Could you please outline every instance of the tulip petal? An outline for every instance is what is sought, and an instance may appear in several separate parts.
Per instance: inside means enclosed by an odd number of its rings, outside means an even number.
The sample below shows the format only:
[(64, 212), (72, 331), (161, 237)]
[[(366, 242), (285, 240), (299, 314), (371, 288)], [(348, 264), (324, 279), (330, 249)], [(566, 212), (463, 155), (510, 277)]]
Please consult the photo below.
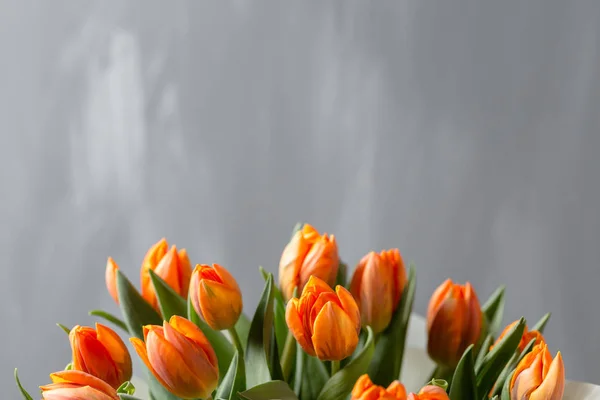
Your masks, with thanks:
[(136, 352), (142, 361), (155, 378), (159, 381), (159, 383), (165, 387), (167, 387), (162, 377), (157, 374), (149, 360), (146, 345), (143, 341), (138, 338), (133, 337), (129, 339), (133, 346)]
[(364, 374), (359, 377), (359, 378), (355, 383), (353, 388), (351, 394), (352, 399), (356, 399), (360, 398), (365, 391), (374, 385), (368, 374)]
[(341, 360), (351, 355), (355, 349), (358, 343), (358, 335), (355, 329), (355, 325), (349, 316), (337, 303), (329, 302), (320, 311), (315, 321), (313, 329), (312, 341), (317, 357), (322, 360)]
[(210, 327), (216, 330), (230, 329), (238, 319), (242, 309), (242, 306), (240, 293), (218, 282), (205, 280), (201, 280), (199, 284), (199, 291), (198, 298), (203, 318)]
[(304, 259), (300, 271), (299, 279), (301, 287), (307, 283), (311, 276), (315, 276), (321, 279), (330, 285), (334, 285), (339, 263), (339, 259), (336, 245), (327, 240), (326, 238), (322, 237), (312, 246)]
[(182, 287), (180, 279), (180, 270), (178, 253), (176, 246), (172, 246), (156, 267), (154, 271), (161, 278), (176, 292), (181, 295), (182, 293)]
[(361, 302), (361, 296), (362, 278), (365, 268), (365, 264), (361, 261), (355, 268), (349, 287), (350, 287), (350, 291), (356, 300), (357, 304)]
[(565, 379), (565, 372), (562, 357), (559, 351), (550, 365), (547, 375), (545, 375), (543, 381), (536, 390), (534, 390), (529, 398), (531, 400), (559, 400), (563, 399)]
[(143, 298), (157, 309), (156, 297), (153, 286), (148, 271), (150, 269), (154, 270), (166, 253), (168, 249), (168, 244), (165, 238), (162, 239), (153, 245), (148, 251), (145, 256), (140, 270), (141, 292)]
[(83, 371), (101, 379), (116, 388), (120, 385), (117, 365), (104, 345), (97, 339), (97, 335), (95, 330), (89, 327), (81, 327), (77, 326), (71, 330), (70, 335), (71, 346), (73, 351), (73, 365), (74, 369)]
[(220, 282), (224, 284), (224, 286), (239, 292), (240, 290), (238, 284), (236, 280), (227, 269), (218, 264), (213, 264), (212, 267), (219, 277), (220, 278)]
[[(108, 395), (112, 399), (119, 399), (115, 389), (113, 388), (107, 383), (96, 377), (82, 371), (74, 370), (64, 370), (66, 371), (61, 371), (50, 374), (50, 378), (53, 384), (61, 384), (83, 386), (88, 386)], [(41, 387), (43, 391), (50, 384), (45, 386)]]
[(327, 292), (334, 292), (330, 285), (329, 285), (324, 281), (320, 278), (315, 276), (311, 276), (305, 286), (302, 292), (302, 296), (306, 293), (313, 293), (318, 296), (320, 293)]
[(115, 302), (119, 304), (116, 280), (116, 273), (119, 268), (115, 261), (110, 257), (109, 257), (106, 265), (105, 278), (107, 289), (109, 293)]
[[(531, 394), (542, 382), (542, 358), (540, 352), (537, 352), (531, 361), (531, 364), (520, 370), (517, 368), (513, 376), (513, 380), (511, 392), (511, 398), (524, 400), (529, 399)], [(519, 363), (522, 364), (525, 358)]]
[(439, 306), (430, 323), (428, 341), (428, 352), (435, 361), (452, 367), (457, 364), (464, 350), (460, 348), (462, 340), (462, 334), (467, 317), (466, 313), (467, 307), (464, 298), (458, 294), (455, 296), (449, 296)]
[(114, 400), (115, 398), (108, 395), (88, 386), (82, 387), (66, 388), (52, 389), (47, 391), (42, 394), (43, 400)]
[(117, 368), (120, 373), (119, 380), (121, 381), (120, 384), (131, 379), (132, 373), (132, 361), (128, 350), (125, 344), (117, 333), (111, 329), (99, 323), (96, 323), (96, 332), (98, 341), (102, 344), (110, 355), (111, 359), (117, 364)]
[[(300, 280), (299, 275), (303, 260), (310, 248), (310, 243), (303, 236), (303, 229), (295, 234), (284, 249), (280, 260), (279, 269), (279, 280), (282, 293), (285, 299), (288, 300), (293, 296), (294, 289), (300, 285)], [(302, 286), (297, 289), (302, 290)]]
[(376, 334), (384, 330), (388, 325), (391, 320), (392, 314), (394, 297), (394, 278), (391, 274), (391, 269), (388, 263), (379, 256), (379, 254), (372, 252), (367, 260), (363, 274), (363, 278), (360, 308), (360, 313), (363, 325), (370, 325)]
[(180, 316), (172, 316), (169, 321), (169, 325), (188, 339), (196, 343), (204, 352), (211, 365), (217, 368), (217, 357), (212, 346), (202, 331), (192, 322)]
[(178, 268), (179, 276), (179, 285), (181, 289), (180, 295), (185, 298), (187, 298), (189, 293), (189, 286), (192, 272), (192, 268), (190, 260), (186, 249), (182, 249), (178, 251), (179, 265), (179, 270)]
[(189, 297), (192, 303), (192, 305), (198, 316), (204, 319), (200, 306), (199, 297), (199, 290), (200, 290), (199, 286), (201, 278), (201, 265), (197, 265), (192, 273), (189, 288)]
[(463, 341), (460, 348), (465, 348), (477, 341), (481, 333), (482, 317), (482, 311), (476, 293), (469, 282), (466, 282), (464, 289), (464, 298), (468, 308), (467, 315), (468, 320), (463, 327), (464, 331), (462, 335)]
[(429, 331), (431, 328), (431, 324), (439, 308), (447, 297), (449, 292), (453, 289), (453, 283), (451, 279), (446, 279), (433, 293), (430, 302), (428, 306), (427, 315), (427, 330)]
[(361, 324), (361, 318), (359, 310), (357, 303), (351, 293), (346, 289), (342, 286), (338, 285), (336, 288), (336, 293), (339, 300), (343, 309), (353, 322), (355, 326), (355, 330), (359, 333)]
[(292, 334), (305, 352), (314, 357), (316, 354), (309, 336), (305, 330), (301, 317), (298, 311), (299, 303), (299, 299), (293, 298), (288, 303), (286, 309), (286, 322)]
[(395, 399), (402, 400), (406, 399), (406, 390), (404, 385), (400, 382), (396, 380), (395, 380), (386, 388), (386, 392), (387, 392), (393, 395)]

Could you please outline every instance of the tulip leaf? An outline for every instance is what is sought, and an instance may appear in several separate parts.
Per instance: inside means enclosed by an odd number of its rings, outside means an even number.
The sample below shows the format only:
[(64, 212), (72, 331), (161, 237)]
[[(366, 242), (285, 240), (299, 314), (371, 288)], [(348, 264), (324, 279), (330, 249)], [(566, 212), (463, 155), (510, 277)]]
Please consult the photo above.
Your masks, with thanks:
[(397, 308), (388, 327), (379, 335), (372, 362), (369, 368), (369, 375), (375, 384), (381, 385), (386, 387), (393, 381), (399, 379), (401, 370), (407, 331), (415, 295), (416, 281), (415, 266), (411, 265), (408, 272), (408, 279)]
[(344, 400), (351, 392), (355, 383), (359, 377), (367, 372), (375, 350), (374, 341), (374, 335), (371, 327), (367, 326), (367, 339), (364, 346), (356, 357), (349, 363), (332, 376), (326, 383), (318, 396), (317, 400)]
[(502, 400), (511, 400), (510, 388), (510, 384), (515, 371), (513, 370), (508, 375), (506, 379), (502, 388), (501, 399)]
[(216, 354), (218, 361), (219, 375), (219, 379), (222, 380), (229, 368), (230, 364), (235, 352), (234, 347), (230, 341), (219, 331), (214, 330), (205, 322), (201, 319), (195, 311), (192, 305), (191, 299), (188, 298), (188, 319), (196, 325), (204, 334), (212, 346)]
[(336, 277), (336, 285), (340, 285), (341, 286), (346, 287), (347, 283), (347, 264), (340, 260), (338, 265), (338, 269)]
[(514, 353), (510, 360), (503, 369), (493, 388), (493, 394), (497, 394), (500, 395), (504, 383), (508, 375), (518, 364), (522, 360), (525, 355), (529, 353), (535, 344), (536, 341), (535, 338), (528, 343), (520, 353)]
[(551, 316), (551, 313), (547, 313), (530, 329), (536, 331), (537, 331), (543, 334), (543, 332), (547, 323)]
[(236, 351), (232, 359), (228, 370), (218, 387), (216, 394), (214, 397), (226, 400), (237, 400), (237, 393), (241, 391), (245, 390), (245, 371), (243, 358), (240, 363), (240, 354)]
[(169, 400), (180, 400), (178, 397), (171, 393), (163, 386), (159, 382), (152, 374), (147, 368), (149, 379), (147, 380), (150, 393), (150, 399)]
[(477, 390), (475, 374), (475, 364), (473, 358), (473, 352), (474, 346), (470, 345), (463, 354), (454, 372), (449, 393), (450, 400), (480, 400), (477, 396)]
[(286, 382), (275, 380), (273, 381), (269, 381), (255, 386), (243, 392), (238, 393), (239, 397), (248, 400), (271, 400), (275, 399), (280, 400), (299, 400)]
[(33, 399), (30, 394), (26, 391), (22, 385), (18, 376), (18, 371), (16, 367), (14, 371), (14, 376), (16, 383), (17, 386), (23, 398), (27, 400), (33, 400)]
[(272, 380), (271, 351), (271, 342), (274, 317), (273, 307), (274, 297), (274, 284), (273, 275), (269, 272), (262, 295), (251, 323), (246, 349), (247, 385), (253, 387)]
[(127, 325), (122, 320), (115, 316), (109, 313), (102, 310), (93, 310), (88, 313), (91, 316), (96, 316), (104, 319), (109, 322), (113, 323), (113, 324), (127, 332), (128, 330)]
[[(273, 301), (274, 323), (274, 329), (279, 355), (281, 358), (288, 333), (288, 329), (285, 317), (285, 302), (279, 289), (274, 284), (273, 286), (274, 297)], [(259, 267), (261, 273), (266, 283), (268, 279), (269, 273), (261, 267)]]
[(250, 321), (246, 315), (242, 313), (239, 318), (234, 327), (240, 339), (242, 346), (245, 350), (247, 344), (247, 340), (250, 328)]
[(187, 313), (187, 309), (186, 300), (171, 288), (161, 277), (156, 274), (153, 270), (149, 269), (148, 272), (155, 290), (158, 303), (162, 313), (164, 320), (168, 321), (174, 315), (186, 317)]
[(487, 323), (487, 333), (491, 333), (492, 335), (496, 335), (502, 324), (504, 310), (505, 296), (505, 286), (501, 286), (496, 289), (482, 307), (483, 312)]
[(316, 400), (324, 386), (326, 384), (330, 377), (326, 367), (322, 361), (315, 357), (309, 355), (304, 352), (299, 344), (296, 343), (297, 348), (296, 371), (294, 382), (294, 391), (298, 397), (304, 400)]
[(152, 306), (145, 301), (140, 294), (121, 271), (117, 270), (116, 275), (117, 289), (120, 307), (130, 334), (143, 340), (143, 331), (142, 326), (150, 324), (162, 325), (163, 320), (160, 315), (156, 312)]
[(130, 381), (126, 381), (118, 387), (117, 392), (117, 393), (121, 393), (125, 394), (132, 395), (135, 393), (135, 387)]
[(62, 324), (58, 323), (55, 324), (60, 328), (68, 335), (70, 335), (70, 331), (71, 331), (69, 328)]
[(493, 341), (493, 338), (491, 334), (488, 334), (483, 341), (478, 352), (475, 362), (475, 368), (479, 368), (484, 358), (488, 353)]
[(520, 342), (525, 326), (525, 321), (522, 317), (518, 323), (513, 326), (499, 342), (495, 344), (493, 348), (484, 358), (476, 373), (477, 377), (477, 386), (479, 394), (489, 393), (502, 371), (502, 368), (508, 363), (515, 352)]

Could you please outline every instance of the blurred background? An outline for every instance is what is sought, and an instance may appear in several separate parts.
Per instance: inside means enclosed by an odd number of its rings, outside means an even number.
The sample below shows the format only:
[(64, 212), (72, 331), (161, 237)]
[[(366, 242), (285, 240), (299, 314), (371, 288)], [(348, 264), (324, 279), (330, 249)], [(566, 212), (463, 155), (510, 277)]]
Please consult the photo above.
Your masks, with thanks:
[(424, 314), (431, 292), (448, 276), (460, 282), (471, 281), (484, 301), (499, 284), (507, 284), (506, 323), (523, 315), (533, 322), (547, 311), (554, 312), (546, 333), (552, 352), (562, 350), (569, 379), (600, 383), (599, 299), (600, 273), (600, 2), (595, 0), (469, 1), (147, 1), (0, 1), (0, 124), (1, 243), (0, 317), (3, 322), (0, 367), (0, 386), (13, 387), (12, 369), (17, 366), (29, 390), (48, 381), (48, 373), (63, 368), (70, 360), (67, 336), (53, 324), (92, 324), (87, 310), (99, 308), (118, 313), (103, 284), (106, 259), (111, 255), (137, 285), (144, 251), (161, 237), (188, 249), (193, 263), (219, 262), (232, 270), (240, 281), (248, 311), (256, 305), (262, 286), (258, 265), (276, 273), (280, 254), (296, 221), (305, 221), (337, 236), (342, 258), (352, 267), (368, 250), (399, 247), (406, 261), (415, 261), (418, 276), (416, 312)]

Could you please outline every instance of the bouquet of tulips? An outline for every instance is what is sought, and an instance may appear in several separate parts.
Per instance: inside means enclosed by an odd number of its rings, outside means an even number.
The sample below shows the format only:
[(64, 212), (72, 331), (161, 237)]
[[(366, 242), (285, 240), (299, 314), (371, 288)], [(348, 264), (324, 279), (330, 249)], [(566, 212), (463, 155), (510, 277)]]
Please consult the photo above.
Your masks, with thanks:
[[(132, 382), (132, 359), (127, 347), (115, 330), (98, 322), (95, 327), (61, 327), (68, 333), (72, 354), (70, 362), (64, 370), (50, 374), (51, 383), (41, 386), (41, 397), (46, 400), (91, 399), (104, 400), (137, 399), (142, 396), (155, 400), (199, 399), (232, 400), (343, 400), (446, 399), (457, 400), (508, 399), (557, 400), (563, 397), (565, 374), (560, 352), (553, 358), (542, 335), (548, 314), (529, 329), (523, 317), (500, 331), (504, 304), (504, 289), (499, 287), (481, 307), (475, 289), (468, 283), (460, 285), (448, 279), (432, 294), (427, 313), (427, 352), (437, 366), (415, 393), (408, 393), (401, 380), (401, 370), (416, 283), (414, 266), (406, 267), (398, 249), (367, 253), (358, 263), (348, 282), (346, 265), (340, 260), (335, 235), (321, 234), (308, 224), (298, 224), (281, 256), (277, 286), (274, 275), (260, 268), (265, 283), (257, 309), (249, 316), (243, 313), (242, 295), (236, 279), (221, 264), (197, 265), (193, 271), (186, 250), (169, 247), (165, 238), (150, 248), (142, 262), (139, 292), (110, 257), (106, 263), (107, 290), (121, 309), (122, 319), (98, 309), (89, 313), (105, 320), (123, 333), (147, 368), (148, 393), (136, 393)], [(24, 399), (33, 399), (20, 382), (15, 369), (16, 383)]]

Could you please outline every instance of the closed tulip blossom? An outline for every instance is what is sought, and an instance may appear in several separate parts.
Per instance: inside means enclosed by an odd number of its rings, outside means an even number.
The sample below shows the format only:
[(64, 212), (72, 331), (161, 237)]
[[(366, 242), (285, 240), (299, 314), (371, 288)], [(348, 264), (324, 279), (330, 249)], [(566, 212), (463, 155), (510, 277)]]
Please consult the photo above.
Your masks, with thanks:
[[(535, 330), (530, 331), (526, 325), (518, 347), (518, 351), (522, 352), (531, 340), (535, 339), (535, 344), (538, 344), (544, 341), (543, 335), (539, 331)], [(520, 321), (517, 320), (510, 324), (504, 329), (495, 342), (490, 348), (490, 350), (498, 343), (499, 343), (510, 330), (512, 328)]]
[(357, 346), (360, 329), (360, 314), (356, 303), (349, 291), (338, 285), (334, 293), (329, 285), (316, 276), (312, 276), (305, 286), (299, 299), (295, 298), (288, 302), (286, 310), (286, 322), (291, 332), (305, 352), (322, 360), (339, 361), (351, 355)]
[(116, 274), (119, 268), (116, 262), (110, 257), (109, 257), (107, 261), (105, 273), (105, 280), (108, 292), (116, 303), (119, 304), (119, 301), (116, 280)]
[(121, 384), (131, 379), (132, 373), (132, 361), (128, 349), (117, 333), (108, 327), (101, 324), (97, 323), (95, 329), (90, 327), (75, 326), (70, 332), (69, 337), (72, 350), (72, 363), (73, 369), (82, 371), (90, 374), (106, 382), (114, 388), (118, 388)]
[(404, 385), (398, 381), (394, 381), (386, 388), (373, 383), (367, 374), (363, 374), (356, 382), (351, 393), (351, 400), (407, 400), (407, 394)]
[(409, 394), (407, 400), (449, 400), (449, 396), (444, 389), (438, 386), (432, 385), (427, 385), (420, 390), (418, 394), (413, 393)]
[(371, 252), (363, 257), (356, 268), (351, 281), (350, 290), (357, 302), (361, 316), (362, 324), (371, 326), (375, 333), (380, 333), (388, 326), (397, 307), (407, 280), (405, 266), (397, 248), (379, 253)]
[(176, 293), (187, 299), (192, 269), (187, 253), (186, 249), (177, 250), (176, 246), (172, 246), (169, 250), (167, 241), (164, 238), (149, 249), (143, 261), (140, 273), (141, 279), (141, 291), (142, 297), (158, 311), (160, 311), (154, 287), (148, 270), (152, 270), (172, 288)]
[(120, 400), (116, 390), (107, 383), (96, 377), (82, 371), (74, 370), (66, 370), (51, 374), (50, 377), (53, 383), (39, 387), (42, 393), (42, 399), (47, 400)]
[(132, 337), (130, 340), (141, 359), (158, 381), (170, 392), (176, 396), (185, 399), (207, 398), (217, 386), (219, 373), (216, 354), (206, 337), (196, 325), (181, 316), (172, 316), (168, 323), (164, 321), (163, 326), (151, 325), (143, 326), (144, 340)]
[(321, 235), (310, 224), (305, 224), (302, 229), (296, 232), (284, 250), (280, 260), (279, 269), (279, 278), (281, 291), (286, 301), (292, 298), (295, 288), (301, 292), (311, 276), (316, 276), (331, 286), (335, 285), (339, 263), (338, 249), (334, 235), (325, 234)]
[(535, 345), (531, 352), (526, 355), (517, 366), (510, 383), (510, 400), (561, 400), (563, 397), (565, 381), (565, 372), (562, 357), (559, 351), (553, 360), (545, 342), (542, 342)]
[(241, 313), (243, 305), (241, 291), (234, 277), (224, 268), (216, 263), (211, 266), (205, 265), (197, 265), (192, 274), (190, 286), (190, 298), (195, 311), (211, 328), (218, 330), (223, 330), (232, 328), (238, 320)]
[(470, 283), (463, 285), (455, 284), (449, 279), (436, 289), (430, 300), (427, 313), (428, 345), (427, 349), (430, 356), (435, 362), (446, 367), (454, 368), (469, 345), (476, 343), (480, 335), (482, 323), (482, 314), (477, 296)]

